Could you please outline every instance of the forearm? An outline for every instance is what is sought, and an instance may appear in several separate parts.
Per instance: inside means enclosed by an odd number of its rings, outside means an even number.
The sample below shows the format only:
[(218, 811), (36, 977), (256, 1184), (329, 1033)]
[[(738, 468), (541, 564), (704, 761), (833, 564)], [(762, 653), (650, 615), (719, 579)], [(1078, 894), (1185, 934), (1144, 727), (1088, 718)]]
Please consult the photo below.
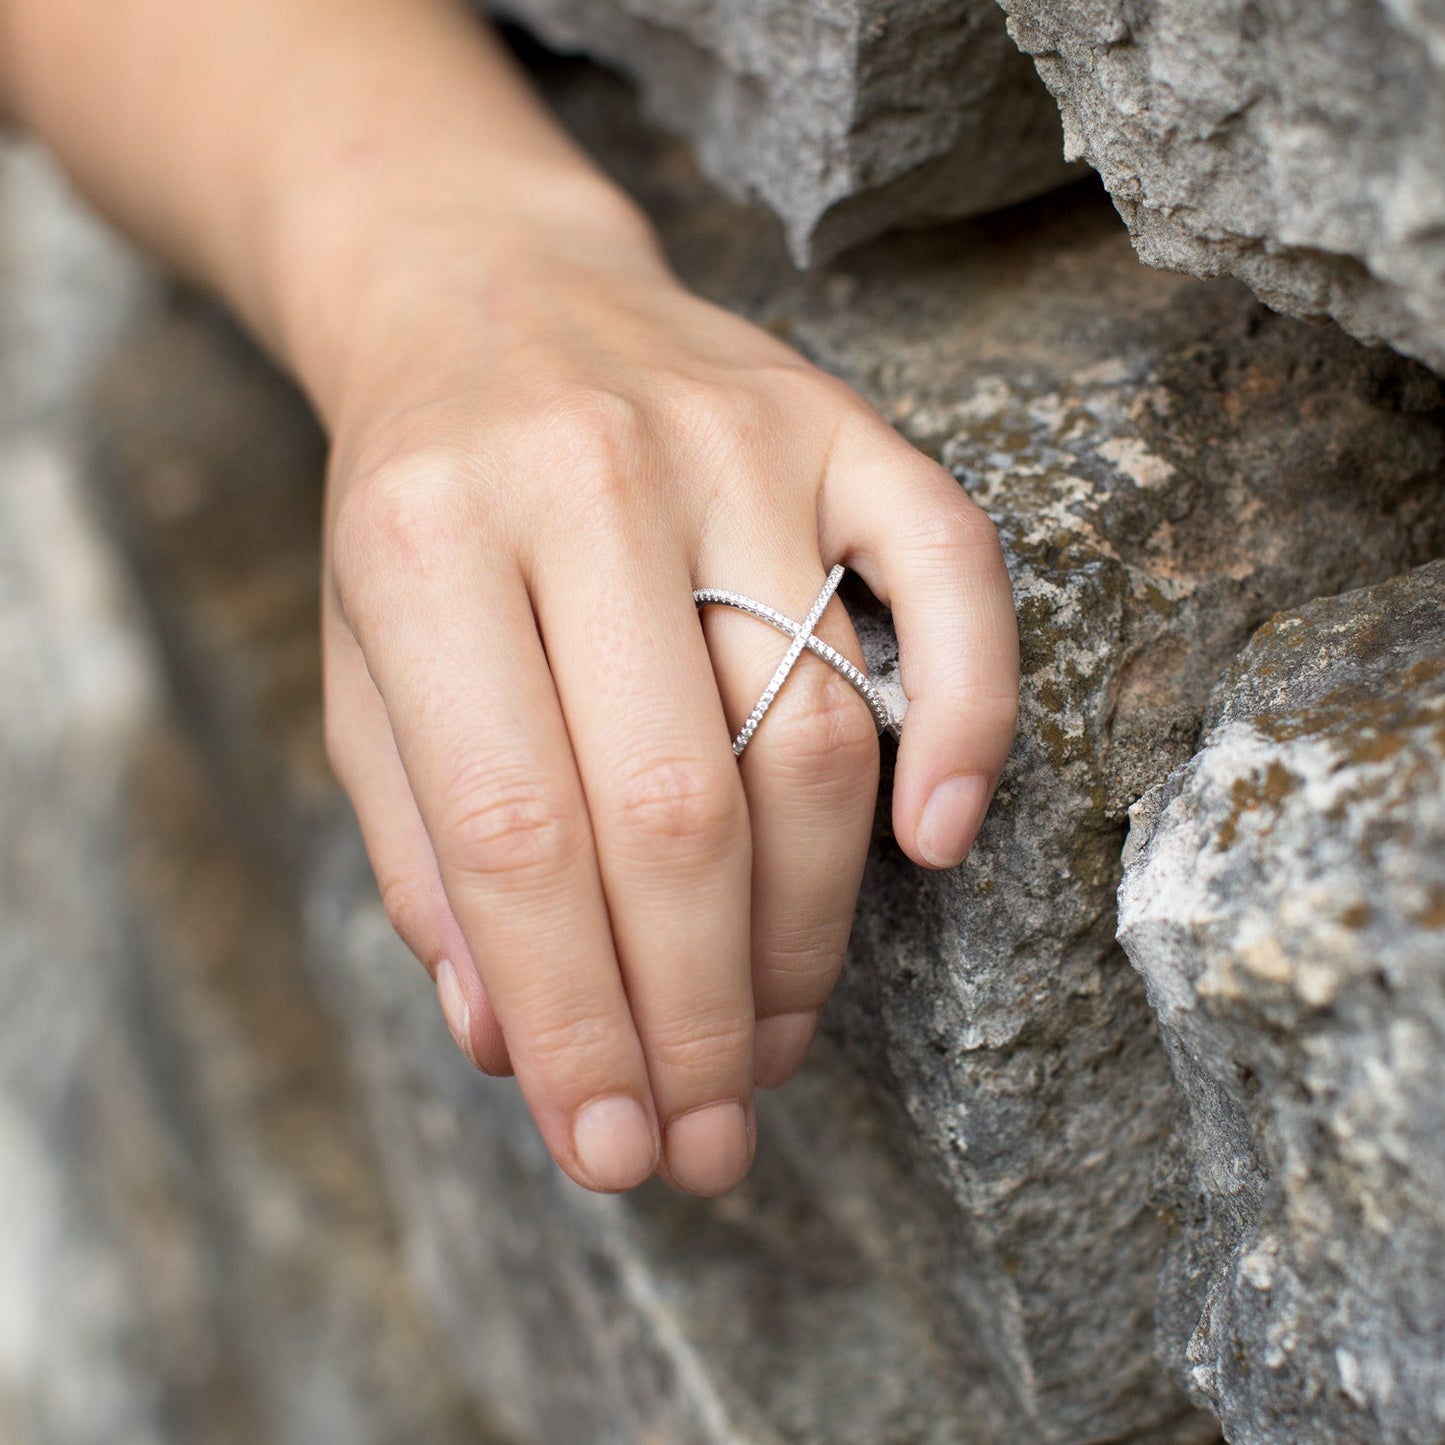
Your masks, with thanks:
[(118, 223), (185, 273), (220, 292), (311, 392), (324, 414), (333, 408), (351, 343), (354, 309), (382, 274), (426, 266), (429, 237), (464, 232), (478, 237), (477, 268), (502, 267), (534, 237), (569, 228), (592, 231), (647, 252), (650, 242), (642, 219), (550, 120), (484, 26), (450, 0), (110, 0), (0, 0), (0, 105), (46, 138), (85, 191)]

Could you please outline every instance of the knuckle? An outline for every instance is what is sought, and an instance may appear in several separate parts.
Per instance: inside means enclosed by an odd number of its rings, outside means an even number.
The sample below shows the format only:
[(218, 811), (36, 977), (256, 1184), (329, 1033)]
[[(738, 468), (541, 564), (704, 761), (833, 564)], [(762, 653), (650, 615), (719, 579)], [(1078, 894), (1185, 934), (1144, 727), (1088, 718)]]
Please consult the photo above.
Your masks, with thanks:
[(616, 784), (606, 810), (609, 823), (619, 838), (635, 840), (645, 852), (672, 851), (692, 844), (712, 848), (732, 837), (739, 829), (741, 818), (739, 790), (736, 777), (730, 778), (711, 765), (683, 758), (648, 758), (626, 771)]
[(777, 772), (813, 783), (829, 779), (846, 780), (860, 789), (870, 785), (878, 754), (877, 733), (867, 706), (845, 679), (818, 659), (801, 658), (773, 708), (784, 715), (776, 718), (764, 752)]
[(686, 422), (696, 417), (709, 415), (725, 408), (730, 400), (729, 392), (711, 378), (682, 370), (671, 370), (655, 380), (654, 388), (663, 409), (670, 417)]
[(982, 715), (982, 729), (986, 732), (994, 732), (1001, 736), (1012, 736), (1017, 724), (1020, 705), (1019, 692), (1017, 686), (1007, 689), (976, 689), (977, 706)]
[[(587, 1012), (537, 1012), (523, 1023), (527, 1051), (536, 1065), (555, 1080), (558, 1075), (590, 1075), (597, 1073), (596, 1062), (606, 1063), (612, 1059), (626, 1032), (612, 1015), (601, 1009)], [(613, 1071), (620, 1077), (625, 1076), (625, 1071), (620, 1068)]]
[(529, 454), (531, 467), (541, 476), (552, 478), (559, 504), (557, 524), (573, 535), (616, 534), (630, 532), (642, 491), (653, 474), (647, 463), (648, 425), (642, 408), (622, 393), (591, 385), (567, 390), (539, 407)]
[(551, 457), (565, 455), (587, 476), (611, 479), (634, 471), (646, 438), (647, 426), (642, 407), (619, 391), (593, 385), (570, 389), (544, 406), (539, 416), (539, 437)]
[(924, 559), (935, 559), (942, 564), (952, 564), (969, 553), (981, 550), (998, 551), (1000, 547), (998, 532), (994, 524), (982, 510), (961, 494), (947, 505), (931, 511), (911, 529), (908, 540), (912, 551)]
[(404, 875), (378, 879), (382, 907), (394, 931), (420, 957), (424, 935), (432, 915), (433, 905), (430, 890)]
[(775, 400), (759, 387), (759, 379), (754, 375), (749, 386), (739, 385), (736, 379), (726, 380), (674, 371), (658, 387), (662, 407), (680, 435), (686, 438), (692, 450), (721, 460), (759, 442), (769, 424)]
[(656, 1027), (648, 1031), (644, 1043), (651, 1067), (702, 1081), (725, 1081), (738, 1072), (740, 1062), (750, 1056), (756, 1026), (750, 1012), (747, 1016), (692, 1017)]
[(458, 530), (458, 510), (463, 494), (460, 470), (448, 454), (422, 453), (387, 465), (349, 484), (335, 511), (331, 531), (331, 554), (337, 590), (344, 616), (351, 621), (378, 569), (404, 568), (413, 576), (454, 545)]
[(798, 355), (790, 352), (785, 356), (767, 361), (750, 369), (753, 383), (759, 394), (794, 407), (808, 408), (827, 404), (836, 405), (841, 401), (850, 411), (859, 405), (860, 398), (848, 384)]
[(809, 928), (785, 933), (769, 938), (758, 947), (754, 961), (754, 989), (757, 996), (767, 996), (777, 1008), (786, 1010), (819, 1007), (824, 1002), (841, 967), (847, 939), (837, 937), (836, 930)]
[(343, 537), (369, 550), (390, 546), (408, 551), (448, 534), (459, 471), (448, 456), (435, 453), (420, 453), (378, 468), (363, 479), (351, 483), (337, 510), (336, 528)]
[(567, 806), (548, 789), (535, 782), (514, 782), (488, 775), (477, 782), (463, 778), (449, 793), (454, 803), (443, 823), (441, 851), (450, 871), (466, 882), (488, 885), (524, 886), (529, 880), (543, 880), (567, 872), (587, 847), (587, 831), (579, 810)]
[(950, 706), (946, 698), (938, 699), (942, 705), (937, 708), (941, 732), (948, 737), (961, 740), (1011, 737), (1017, 724), (1020, 703), (1018, 688), (990, 686), (970, 676), (961, 676), (956, 683), (957, 702)]

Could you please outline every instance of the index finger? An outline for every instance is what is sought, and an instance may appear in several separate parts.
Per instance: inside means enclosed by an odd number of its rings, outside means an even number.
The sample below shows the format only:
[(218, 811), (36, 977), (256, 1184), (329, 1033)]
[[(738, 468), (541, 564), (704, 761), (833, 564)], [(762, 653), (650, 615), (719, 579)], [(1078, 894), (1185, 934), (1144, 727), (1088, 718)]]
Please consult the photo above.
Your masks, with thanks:
[(893, 792), (893, 826), (899, 844), (915, 862), (940, 869), (961, 863), (977, 833), (1011, 747), (1018, 710), (1019, 662), (1017, 622), (1008, 572), (994, 526), (945, 468), (931, 461), (880, 420), (841, 430), (830, 459), (820, 509), (824, 556), (845, 561), (891, 609), (899, 643), (901, 683), (909, 702), (901, 738)]

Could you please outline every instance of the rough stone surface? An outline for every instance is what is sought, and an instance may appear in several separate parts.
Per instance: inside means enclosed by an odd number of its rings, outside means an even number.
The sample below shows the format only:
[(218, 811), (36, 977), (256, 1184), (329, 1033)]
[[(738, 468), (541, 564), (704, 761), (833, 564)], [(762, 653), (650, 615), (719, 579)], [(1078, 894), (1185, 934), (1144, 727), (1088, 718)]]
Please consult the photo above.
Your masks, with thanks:
[(1143, 256), (1151, 264), (1203, 276), (1238, 275), (1270, 305), (1302, 317), (1332, 317), (1363, 341), (1384, 341), (1445, 371), (1445, 7), (1435, 0), (1001, 0), (1013, 38), (1032, 56), (1062, 110), (1069, 156), (1085, 158), (1101, 173)]
[(802, 264), (825, 257), (862, 238), (901, 224), (988, 211), (1041, 193), (1068, 179), (1057, 111), (1024, 55), (1010, 42), (994, 0), (810, 0), (805, 4), (694, 0), (494, 0), (490, 8), (520, 20), (559, 49), (586, 51), (636, 79), (655, 118), (694, 142), (705, 170), (737, 195), (760, 198), (783, 219), (793, 256)]
[[(1254, 1159), (1233, 1195), (1177, 1152), (1162, 1216), (1149, 1195), (1179, 1097), (1143, 983), (1113, 939), (1127, 805), (1193, 752), (1212, 684), (1277, 609), (1383, 579), (1445, 553), (1445, 397), (1422, 369), (1262, 310), (1241, 286), (1143, 271), (1099, 195), (1083, 188), (1000, 219), (879, 243), (799, 279), (766, 217), (725, 205), (692, 178), (683, 154), (632, 125), (615, 86), (565, 65), (546, 81), (562, 110), (655, 211), (682, 273), (853, 381), (919, 445), (940, 455), (997, 519), (1015, 573), (1026, 671), (1019, 743), (974, 856), (949, 876), (914, 871), (887, 836), (886, 789), (847, 972), (806, 1073), (760, 1109), (763, 1150), (747, 1186), (711, 1204), (653, 1188), (606, 1200), (572, 1187), (549, 1162), (513, 1088), (471, 1074), (449, 1044), (427, 982), (385, 924), (356, 834), (322, 760), (315, 613), (320, 440), (299, 401), (212, 312), (180, 298), (112, 356), (97, 399), (99, 473), (64, 422), (72, 380), (0, 420), (0, 649), (14, 689), (0, 698), (0, 1162), (8, 1224), (0, 1239), (0, 1436), (28, 1445), (150, 1440), (485, 1439), (478, 1402), (509, 1437), (557, 1442), (1067, 1445), (1103, 1439), (1178, 1445), (1215, 1434), (1154, 1356), (1157, 1305), (1166, 1359), (1185, 1359), (1213, 1260), (1265, 1174), (1243, 1123), (1218, 1105), (1218, 1159)], [(223, 801), (219, 817), (166, 713), (137, 610), (160, 644), (167, 681)], [(91, 479), (141, 584), (129, 611), (79, 494)], [(1362, 1410), (1388, 1406), (1369, 1352), (1345, 1351), (1338, 1387)], [(400, 1276), (356, 1115), (364, 1116), (426, 1320)], [(897, 660), (887, 616), (855, 588), (847, 595), (879, 670)], [(1269, 1400), (1307, 1389), (1313, 1358), (1286, 1330)], [(1392, 1122), (1364, 1117), (1349, 1147), (1392, 1155)], [(1412, 1325), (1428, 1330), (1441, 1293), (1424, 1273)], [(85, 317), (67, 289), (88, 267), (60, 271), (58, 316)], [(1267, 1439), (1312, 1438), (1305, 1413)], [(1336, 1170), (1304, 1203), (1333, 1207)], [(297, 977), (302, 954), (326, 1013)]]
[[(587, 1197), (555, 1173), (510, 1089), (473, 1078), (447, 1046), (428, 987), (384, 924), (357, 842), (321, 765), (312, 649), (317, 443), (292, 399), (211, 321), (181, 312), (120, 361), (105, 387), (114, 506), (196, 727), (259, 844), (281, 859), (307, 906), (317, 974), (341, 1019), (413, 1259), (469, 1382), (518, 1430), (552, 1440), (733, 1440), (1038, 1442), (1208, 1439), (1213, 1423), (1191, 1413), (1153, 1356), (1154, 1280), (1167, 1232), (1149, 1205), (1150, 1176), (1173, 1113), (1169, 1067), (1139, 978), (1113, 939), (1127, 805), (1192, 752), (1210, 687), (1260, 624), (1280, 607), (1385, 577), (1445, 552), (1445, 415), (1439, 383), (1411, 364), (1266, 312), (1240, 287), (1144, 271), (1100, 197), (1084, 190), (1001, 220), (879, 243), (812, 277), (796, 277), (765, 220), (727, 207), (688, 179), (684, 159), (627, 125), (614, 89), (563, 66), (548, 81), (556, 101), (659, 216), (680, 268), (702, 289), (749, 312), (860, 387), (919, 444), (942, 455), (997, 519), (1015, 568), (1026, 672), (1020, 741), (975, 855), (955, 874), (926, 876), (905, 862), (880, 818), (849, 966), (810, 1069), (762, 1110), (762, 1157), (748, 1186), (712, 1205), (649, 1189), (621, 1200)], [(855, 591), (848, 596), (886, 668), (887, 620)]]
[(1219, 1412), (1230, 1442), (1431, 1442), (1445, 1437), (1445, 898), (1445, 564), (1435, 564), (1382, 585), (1279, 615), (1258, 633), (1217, 696), (1201, 753), (1139, 805), (1121, 900), (1121, 940), (1147, 981), (1187, 1107), (1160, 1196), (1179, 1224), (1163, 1278), (1160, 1337), (1172, 1365), (1196, 1396)]
[(34, 151), (0, 145), (0, 1080), (0, 1440), (10, 1445), (304, 1445), (333, 1440), (481, 1445), (493, 1439), (415, 1306), (377, 1177), (354, 1117), (335, 1039), (304, 982), (293, 924), (267, 881), (238, 852), (168, 714), (149, 629), (93, 511), (79, 396), (92, 369), (156, 292), (140, 266), (70, 203)]
[[(858, 269), (859, 291), (845, 310), (823, 312), (796, 328), (814, 352), (858, 378), (919, 438), (944, 436), (941, 452), (996, 518), (1011, 556), (1023, 633), (1025, 676), (1019, 745), (971, 864), (947, 879), (915, 873), (886, 845), (873, 856), (850, 970), (832, 1018), (869, 1074), (901, 1098), (1009, 1281), (995, 1297), (1036, 1390), (1083, 1436), (1110, 1407), (1123, 1377), (1098, 1370), (1099, 1359), (1135, 1362), (1134, 1388), (1150, 1389), (1148, 1364), (1130, 1343), (1148, 1303), (1159, 1222), (1134, 1208), (1170, 1105), (1146, 1014), (1111, 940), (1124, 809), (1150, 779), (1191, 750), (1208, 687), (1277, 599), (1302, 598), (1440, 551), (1440, 392), (1424, 377), (1394, 370), (1392, 382), (1352, 345), (1268, 318), (1230, 288), (1153, 290), (1114, 250), (1113, 233), (1075, 213), (1038, 237), (1039, 251), (977, 257), (963, 297), (948, 276), (922, 265), (917, 294)], [(1417, 415), (1396, 412), (1399, 383), (1416, 392)]]

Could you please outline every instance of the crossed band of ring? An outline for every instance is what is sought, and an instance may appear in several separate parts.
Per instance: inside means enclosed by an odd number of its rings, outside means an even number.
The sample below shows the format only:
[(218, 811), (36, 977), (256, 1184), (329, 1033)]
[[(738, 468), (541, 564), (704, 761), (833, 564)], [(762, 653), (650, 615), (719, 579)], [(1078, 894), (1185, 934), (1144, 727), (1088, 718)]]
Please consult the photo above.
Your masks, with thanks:
[(846, 570), (840, 564), (833, 567), (821, 591), (801, 624), (765, 604), (735, 592), (713, 588), (696, 589), (693, 594), (697, 606), (722, 605), (733, 607), (765, 622), (792, 638), (790, 646), (732, 744), (735, 756), (741, 756), (803, 651), (807, 649), (827, 663), (850, 683), (868, 706), (880, 731), (890, 726), (891, 716), (888, 705), (870, 678), (851, 661), (813, 633)]

